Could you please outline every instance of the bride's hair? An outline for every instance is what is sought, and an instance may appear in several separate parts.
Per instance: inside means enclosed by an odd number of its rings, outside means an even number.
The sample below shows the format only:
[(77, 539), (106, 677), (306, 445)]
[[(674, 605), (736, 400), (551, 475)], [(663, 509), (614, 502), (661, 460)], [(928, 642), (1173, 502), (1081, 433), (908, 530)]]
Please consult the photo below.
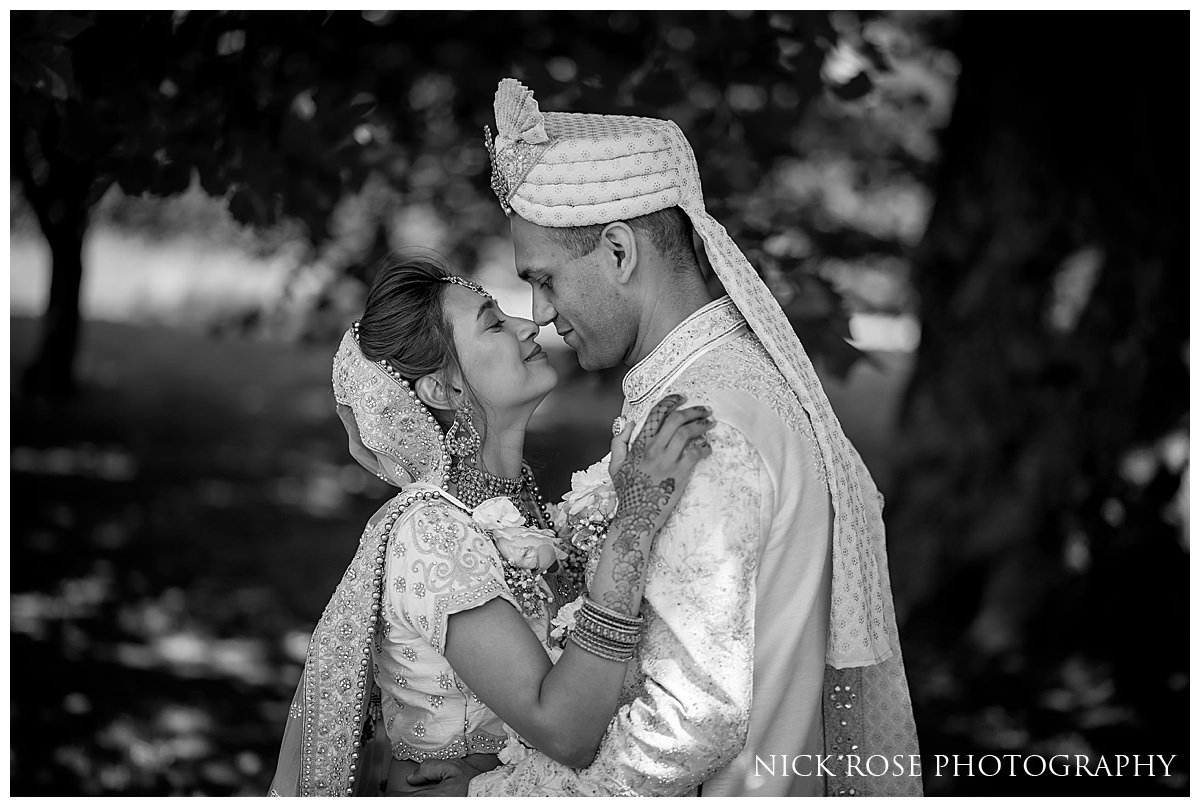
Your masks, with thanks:
[[(359, 345), (366, 358), (373, 361), (385, 360), (411, 384), (423, 376), (441, 371), (453, 370), (462, 375), (451, 327), (444, 314), (443, 301), (451, 274), (440, 261), (430, 256), (413, 255), (392, 259), (379, 271), (370, 288), (359, 328)], [(430, 408), (444, 431), (451, 423), (454, 412)], [(467, 394), (474, 398), (468, 385)]]

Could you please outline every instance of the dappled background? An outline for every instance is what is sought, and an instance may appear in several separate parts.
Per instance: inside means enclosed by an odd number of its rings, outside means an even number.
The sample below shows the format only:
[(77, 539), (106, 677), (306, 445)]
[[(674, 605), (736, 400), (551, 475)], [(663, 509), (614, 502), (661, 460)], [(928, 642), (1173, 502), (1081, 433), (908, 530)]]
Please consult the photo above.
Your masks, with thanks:
[[(1188, 504), (1187, 19), (1185, 14), (662, 12), (11, 13), (11, 785), (13, 794), (256, 794), (265, 791), (309, 634), (368, 517), (390, 491), (351, 461), (328, 387), (332, 352), (388, 251), (415, 245), (436, 250), (490, 288), (509, 312), (528, 317), (530, 298), (513, 274), (506, 222), (490, 192), (482, 133), (498, 78), (522, 78), (546, 109), (643, 114), (676, 119), (696, 149), (709, 206), (759, 268), (818, 364), (836, 410), (886, 494), (892, 576), (930, 794), (1182, 794), (1188, 792)], [(620, 407), (619, 372), (584, 374), (550, 328), (540, 338), (565, 381), (537, 415), (528, 454), (552, 495), (605, 450), (607, 426)], [(1169, 779), (950, 778), (929, 776), (934, 754), (1177, 754)]]

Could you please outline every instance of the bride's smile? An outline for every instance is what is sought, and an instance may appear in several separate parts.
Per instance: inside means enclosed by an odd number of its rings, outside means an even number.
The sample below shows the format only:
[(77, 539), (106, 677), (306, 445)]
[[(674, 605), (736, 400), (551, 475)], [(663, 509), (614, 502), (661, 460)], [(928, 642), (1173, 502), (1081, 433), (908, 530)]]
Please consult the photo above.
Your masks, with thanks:
[(493, 416), (501, 422), (517, 415), (528, 416), (557, 384), (558, 376), (545, 351), (534, 341), (540, 329), (532, 321), (505, 314), (493, 299), (483, 299), (476, 293), (459, 285), (449, 285), (443, 297), (444, 314), (452, 332), (463, 376), (478, 401), (489, 410), (489, 420)]

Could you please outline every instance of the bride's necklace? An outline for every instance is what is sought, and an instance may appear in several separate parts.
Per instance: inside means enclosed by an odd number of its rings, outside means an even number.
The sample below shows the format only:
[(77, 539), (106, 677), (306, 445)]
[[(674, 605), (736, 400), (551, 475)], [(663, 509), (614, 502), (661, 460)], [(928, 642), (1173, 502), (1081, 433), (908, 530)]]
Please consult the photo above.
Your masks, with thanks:
[[(451, 469), (450, 480), (456, 487), (459, 500), (472, 509), (491, 498), (506, 496), (513, 502), (525, 518), (527, 525), (538, 526), (540, 514), (542, 524), (551, 524), (550, 514), (534, 478), (527, 466), (523, 466), (521, 477), (513, 479), (494, 475), (461, 460)], [(505, 581), (523, 612), (530, 617), (537, 618), (543, 614), (543, 604), (550, 601), (550, 596), (537, 585), (542, 573), (534, 570), (517, 567), (506, 560), (501, 560)], [(523, 497), (522, 490), (529, 494)]]
[[(494, 475), (467, 461), (458, 461), (451, 471), (450, 480), (456, 487), (458, 498), (469, 507), (473, 509), (483, 502), (499, 496), (509, 497), (526, 518), (529, 525), (537, 526), (540, 521), (545, 524), (550, 524), (550, 516), (537, 484), (527, 467), (522, 467), (522, 475), (516, 479)], [(522, 491), (528, 492), (528, 496), (522, 495)]]
[(500, 496), (506, 496), (518, 503), (524, 477), (512, 478), (497, 476), (466, 462), (459, 462), (451, 472), (451, 480), (456, 486), (459, 499), (473, 509), (486, 500)]

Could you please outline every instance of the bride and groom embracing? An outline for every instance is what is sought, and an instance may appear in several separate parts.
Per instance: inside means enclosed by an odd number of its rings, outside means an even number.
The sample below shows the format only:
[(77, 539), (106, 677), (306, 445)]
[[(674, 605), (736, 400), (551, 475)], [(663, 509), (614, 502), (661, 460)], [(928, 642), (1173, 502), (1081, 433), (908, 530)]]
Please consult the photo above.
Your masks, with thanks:
[[(706, 213), (694, 153), (676, 124), (659, 119), (541, 112), (528, 89), (506, 78), (496, 91), (496, 137), (486, 134), (494, 189), (511, 224), (518, 272), (532, 287), (535, 323), (504, 315), (484, 289), (428, 260), (411, 260), (383, 271), (371, 289), (362, 319), (344, 337), (334, 360), (333, 392), (356, 460), (401, 490), (368, 522), (357, 552), (318, 623), (289, 715), (272, 793), (282, 795), (920, 795), (919, 758), (891, 597), (879, 493), (832, 411), (811, 363), (774, 298), (724, 229)], [(630, 365), (610, 456), (578, 475), (562, 504), (547, 506), (522, 455), (527, 421), (558, 380), (534, 336), (552, 322), (585, 369)], [(693, 234), (727, 294), (714, 300), (706, 288)]]

